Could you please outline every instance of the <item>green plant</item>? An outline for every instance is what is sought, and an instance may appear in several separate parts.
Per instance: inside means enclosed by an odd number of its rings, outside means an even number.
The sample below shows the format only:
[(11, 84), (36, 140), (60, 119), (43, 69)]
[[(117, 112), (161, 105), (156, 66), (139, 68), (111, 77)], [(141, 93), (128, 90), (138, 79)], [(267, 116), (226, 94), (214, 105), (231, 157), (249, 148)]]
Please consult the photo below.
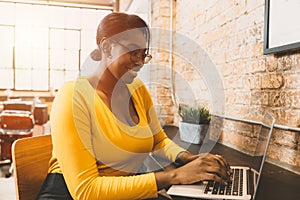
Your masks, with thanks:
[(210, 120), (211, 120), (211, 115), (209, 109), (205, 108), (207, 107), (199, 106), (193, 106), (182, 104), (179, 107), (179, 114), (182, 118), (182, 121), (185, 122), (195, 124), (209, 124)]

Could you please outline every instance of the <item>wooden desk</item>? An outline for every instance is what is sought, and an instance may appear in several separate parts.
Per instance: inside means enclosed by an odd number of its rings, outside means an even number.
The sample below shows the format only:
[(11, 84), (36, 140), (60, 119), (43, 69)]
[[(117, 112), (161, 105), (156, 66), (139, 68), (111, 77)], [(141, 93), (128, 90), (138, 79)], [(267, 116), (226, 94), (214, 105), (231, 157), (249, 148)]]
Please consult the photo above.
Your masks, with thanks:
[[(296, 200), (300, 199), (300, 175), (298, 175), (269, 163), (265, 162), (262, 174), (257, 193), (255, 200)], [(187, 148), (191, 152), (196, 154), (199, 153), (200, 148), (202, 152), (209, 152), (215, 154), (219, 154), (225, 157), (229, 161), (231, 165), (244, 165), (251, 166), (251, 161), (252, 157), (233, 149), (220, 144), (216, 144), (210, 152), (210, 144), (205, 144), (202, 148), (198, 145), (189, 144), (181, 141), (178, 134), (178, 128), (173, 126), (168, 126), (163, 128), (167, 135), (176, 143), (181, 146)], [(192, 199), (188, 198), (176, 197), (174, 195), (173, 200), (179, 200)]]

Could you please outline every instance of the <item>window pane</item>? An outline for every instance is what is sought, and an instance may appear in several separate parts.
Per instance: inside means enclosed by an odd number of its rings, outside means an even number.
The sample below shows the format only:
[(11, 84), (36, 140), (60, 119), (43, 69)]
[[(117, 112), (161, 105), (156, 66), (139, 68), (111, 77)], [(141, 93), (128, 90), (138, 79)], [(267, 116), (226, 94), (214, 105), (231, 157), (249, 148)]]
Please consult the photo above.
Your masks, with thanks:
[(81, 49), (84, 50), (88, 50), (92, 51), (93, 49), (97, 48), (96, 39), (96, 31), (88, 30), (82, 30), (81, 35)]
[(65, 69), (68, 70), (78, 70), (79, 68), (79, 52), (77, 51), (72, 51), (68, 50), (66, 51), (65, 52)]
[(50, 88), (57, 89), (58, 89), (63, 85), (65, 77), (65, 72), (63, 71), (57, 71), (51, 70), (50, 73)]
[(15, 16), (15, 4), (11, 3), (6, 3), (0, 2), (0, 24), (10, 24), (10, 25), (14, 24)]
[(16, 47), (27, 47), (25, 48), (31, 47), (34, 42), (34, 38), (32, 34), (33, 34), (33, 28), (30, 26), (22, 25), (18, 25), (17, 23), (16, 28)]
[(14, 27), (8, 26), (0, 26), (0, 41), (1, 47), (13, 47), (14, 43)]
[(25, 4), (16, 4), (16, 24), (23, 25), (31, 25), (40, 27), (43, 26), (48, 27), (48, 6), (37, 5)]
[(81, 13), (80, 8), (65, 8), (64, 13), (65, 11), (65, 27), (68, 28), (77, 29), (81, 28)]
[(64, 34), (64, 30), (60, 29), (50, 29), (50, 48), (63, 49), (64, 49), (65, 38)]
[(34, 26), (48, 28), (49, 22), (49, 10), (48, 6), (38, 5), (32, 5), (31, 9), (30, 7), (31, 14), (32, 24), (34, 24)]
[(64, 28), (65, 26), (65, 16), (64, 7), (54, 6), (49, 6), (49, 26), (51, 27)]
[(0, 69), (0, 88), (13, 88), (13, 70), (11, 69)]
[(33, 48), (33, 54), (32, 67), (36, 69), (38, 68), (41, 69), (48, 69), (48, 49), (35, 48), (34, 50)]
[(50, 49), (50, 69), (63, 69), (64, 67), (65, 59), (64, 54), (64, 50), (58, 49)]
[(48, 71), (46, 70), (33, 70), (32, 73), (33, 71), (32, 88), (34, 90), (48, 90)]
[(32, 66), (32, 49), (30, 48), (21, 48), (16, 47), (15, 52), (16, 52), (15, 57), (15, 62), (16, 68), (31, 68)]
[(28, 3), (8, 2), (6, 3), (0, 2), (0, 88), (11, 88), (19, 90), (47, 90), (50, 88), (58, 89), (67, 80), (71, 80), (78, 77), (80, 62), (83, 63), (88, 57), (90, 52), (96, 48), (96, 32), (98, 24), (103, 17), (112, 11), (103, 11), (95, 9), (87, 9), (62, 6), (37, 5), (33, 3)]
[(66, 71), (65, 77), (65, 81), (70, 81), (75, 79), (78, 78), (78, 71)]
[(79, 50), (80, 48), (80, 31), (66, 30), (65, 33), (65, 39), (64, 37), (65, 44), (65, 48), (69, 50)]
[(19, 90), (31, 90), (32, 88), (32, 71), (27, 69), (17, 69), (16, 72), (15, 76), (16, 78), (16, 83), (15, 88)]
[(13, 48), (11, 47), (6, 47), (0, 46), (0, 69), (3, 68), (12, 68), (13, 64)]
[(97, 24), (98, 26), (99, 19), (97, 19), (97, 12), (98, 12), (97, 10), (87, 9), (83, 9), (81, 10), (82, 14), (82, 18), (81, 16), (82, 24), (82, 28), (85, 29), (96, 29)]
[(33, 17), (32, 16), (33, 11), (32, 9), (32, 5), (28, 4), (16, 4), (16, 13), (15, 11), (16, 17), (16, 24), (23, 25), (27, 25), (32, 24)]
[(34, 27), (31, 31), (30, 38), (31, 36), (31, 44), (30, 46), (37, 48), (48, 48), (48, 28), (46, 27), (47, 28)]

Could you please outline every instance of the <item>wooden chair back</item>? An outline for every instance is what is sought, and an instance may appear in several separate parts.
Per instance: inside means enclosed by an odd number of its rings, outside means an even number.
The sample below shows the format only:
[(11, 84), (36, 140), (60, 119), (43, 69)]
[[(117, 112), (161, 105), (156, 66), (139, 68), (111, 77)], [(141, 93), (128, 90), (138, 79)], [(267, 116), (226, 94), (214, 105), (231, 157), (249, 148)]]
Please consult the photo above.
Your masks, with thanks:
[(36, 199), (39, 192), (47, 174), (49, 165), (49, 161), (51, 157), (52, 153), (52, 146), (51, 135), (42, 135), (28, 138), (24, 138), (16, 140), (13, 144), (12, 148), (14, 172), (14, 177), (16, 189), (16, 199), (23, 200), (31, 200)]

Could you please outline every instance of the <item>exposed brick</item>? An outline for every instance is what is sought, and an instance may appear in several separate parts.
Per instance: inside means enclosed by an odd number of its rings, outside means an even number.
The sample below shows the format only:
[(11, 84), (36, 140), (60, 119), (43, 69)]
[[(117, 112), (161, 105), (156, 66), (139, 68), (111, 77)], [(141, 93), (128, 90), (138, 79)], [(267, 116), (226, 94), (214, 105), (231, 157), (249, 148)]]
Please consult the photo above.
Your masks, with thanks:
[(292, 91), (287, 90), (289, 91), (286, 91), (286, 97), (285, 102), (286, 100), (286, 105), (288, 105), (292, 107), (293, 108), (300, 109), (300, 91), (296, 91), (290, 90)]
[(269, 92), (261, 91), (252, 91), (251, 94), (251, 104), (249, 105), (268, 105), (269, 101)]
[(278, 89), (283, 86), (284, 81), (283, 80), (283, 75), (281, 74), (267, 74), (262, 76), (262, 83), (261, 88), (264, 89)]
[(161, 115), (159, 119), (163, 122), (165, 123), (163, 124), (173, 124), (174, 120), (174, 117), (171, 115), (166, 115), (168, 116)]
[(250, 69), (251, 67), (251, 71), (252, 73), (261, 72), (265, 72), (266, 70), (266, 62), (264, 58), (259, 58), (261, 59), (254, 58), (256, 59), (253, 59), (249, 62), (251, 62)]
[(250, 89), (261, 89), (262, 81), (262, 77), (259, 75), (253, 75), (249, 77), (250, 85)]
[(254, 151), (256, 146), (256, 142), (255, 139), (238, 134), (234, 132), (223, 132), (223, 141), (234, 145), (241, 148), (246, 149), (250, 152), (252, 152)]
[[(258, 120), (258, 115), (267, 110), (271, 111), (276, 119), (276, 124), (295, 127), (300, 127), (300, 53), (292, 52), (281, 55), (271, 54), (263, 55), (264, 23), (264, 0), (252, 0), (242, 1), (238, 0), (216, 1), (207, 0), (199, 1), (176, 0), (174, 8), (174, 31), (195, 41), (208, 56), (220, 74), (220, 78), (223, 84), (225, 95), (225, 114), (237, 118)], [(175, 92), (180, 102), (194, 102), (198, 100), (211, 106), (212, 98), (211, 93), (216, 91), (209, 91), (201, 72), (192, 69), (198, 66), (210, 67), (204, 64), (203, 59), (197, 50), (192, 50), (186, 41), (179, 40), (175, 37), (173, 45), (174, 49), (173, 63)], [(300, 168), (300, 133), (292, 133), (284, 130), (280, 131), (277, 130), (272, 139), (268, 156), (272, 158)], [(215, 136), (211, 130), (212, 137), (216, 137), (220, 135), (219, 139), (240, 147), (250, 146), (254, 148), (255, 133), (257, 133), (257, 127), (253, 127), (254, 131), (251, 131), (251, 126), (235, 123), (226, 122), (222, 128), (221, 123), (213, 124), (211, 129), (217, 131)], [(169, 65), (169, 57), (168, 53), (161, 51), (157, 53), (153, 51), (155, 61), (159, 61), (151, 71), (151, 81), (158, 82), (165, 85), (170, 85), (170, 70), (165, 68)], [(169, 29), (169, 0), (152, 1), (152, 26)], [(155, 89), (156, 102), (171, 105), (172, 102), (166, 99), (171, 97), (165, 89)], [(164, 109), (159, 117), (167, 122), (178, 122), (177, 118), (172, 117), (177, 110)], [(163, 49), (168, 37), (158, 34), (152, 41)], [(176, 54), (182, 50), (194, 56), (196, 66), (189, 65), (189, 60)]]
[(270, 145), (268, 149), (267, 156), (273, 159), (281, 161), (293, 166), (299, 166), (300, 162), (299, 153), (299, 151), (297, 151), (287, 148), (283, 146), (274, 145)]
[(272, 136), (271, 141), (271, 143), (273, 143), (280, 146), (284, 146), (284, 147), (292, 149), (297, 150), (298, 137), (298, 133), (284, 131), (275, 129)]
[(296, 53), (292, 55), (291, 54), (292, 58), (294, 64), (291, 69), (292, 70), (299, 70), (300, 68), (300, 53)]
[(300, 72), (292, 72), (288, 73), (285, 73), (285, 88), (288, 89), (298, 89), (299, 91), (300, 85)]
[(236, 94), (236, 98), (235, 103), (240, 104), (250, 105), (249, 104), (251, 99), (250, 97), (250, 93), (248, 92), (239, 92)]
[(287, 94), (285, 91), (273, 91), (275, 92), (270, 92), (269, 95), (269, 103), (268, 101), (269, 106), (276, 107), (286, 106), (286, 102)]
[(285, 57), (280, 57), (278, 60), (278, 70), (286, 71), (287, 70), (291, 69), (292, 65), (294, 64), (292, 58), (289, 56), (283, 56)]

